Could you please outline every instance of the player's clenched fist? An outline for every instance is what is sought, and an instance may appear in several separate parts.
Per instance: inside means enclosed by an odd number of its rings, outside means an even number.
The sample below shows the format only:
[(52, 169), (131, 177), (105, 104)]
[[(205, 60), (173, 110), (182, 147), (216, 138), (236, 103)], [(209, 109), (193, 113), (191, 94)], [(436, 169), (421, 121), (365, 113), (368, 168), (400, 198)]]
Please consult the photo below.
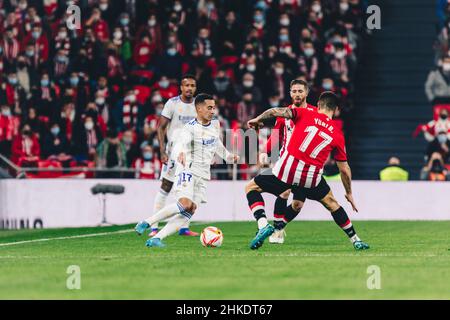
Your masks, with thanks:
[(250, 128), (257, 129), (262, 128), (264, 126), (263, 122), (258, 119), (259, 118), (255, 118), (253, 119), (252, 119), (247, 122), (247, 126)]

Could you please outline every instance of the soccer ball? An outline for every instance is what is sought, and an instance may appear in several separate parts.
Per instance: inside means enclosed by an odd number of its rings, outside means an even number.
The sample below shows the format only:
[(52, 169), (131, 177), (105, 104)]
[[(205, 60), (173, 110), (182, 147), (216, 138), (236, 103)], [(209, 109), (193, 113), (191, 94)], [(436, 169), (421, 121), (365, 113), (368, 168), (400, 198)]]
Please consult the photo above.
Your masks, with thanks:
[(200, 241), (204, 247), (219, 247), (222, 245), (223, 239), (223, 234), (221, 230), (216, 227), (210, 226), (205, 228), (202, 232), (200, 236)]

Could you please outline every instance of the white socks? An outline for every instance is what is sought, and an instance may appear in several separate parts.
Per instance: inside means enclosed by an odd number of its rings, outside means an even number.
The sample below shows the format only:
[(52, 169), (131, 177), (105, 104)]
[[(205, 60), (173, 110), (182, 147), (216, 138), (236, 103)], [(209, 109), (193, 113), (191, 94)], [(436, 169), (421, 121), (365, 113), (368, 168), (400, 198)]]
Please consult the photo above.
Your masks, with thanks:
[[(158, 193), (156, 195), (154, 201), (153, 213), (155, 214), (159, 212), (161, 209), (165, 207), (167, 196), (168, 198), (169, 193), (165, 192), (164, 190), (160, 189)], [(151, 228), (153, 229), (157, 229), (158, 227), (158, 222), (151, 224)]]
[(182, 226), (186, 224), (189, 225), (189, 218), (186, 216), (182, 214), (178, 214), (170, 220), (168, 222), (164, 227), (164, 228), (157, 233), (154, 237), (155, 238), (163, 239), (177, 232)]
[(361, 241), (359, 237), (355, 234), (354, 236), (350, 238), (350, 240), (353, 244), (354, 243), (357, 241)]
[(160, 210), (155, 214), (147, 219), (145, 219), (146, 222), (153, 227), (154, 225), (163, 220), (168, 219), (172, 217), (177, 214), (179, 214), (181, 210), (180, 209), (178, 203), (174, 203), (176, 204), (171, 204), (165, 207)]
[(268, 225), (268, 221), (267, 218), (263, 217), (264, 218), (260, 218), (257, 222), (258, 224), (258, 228), (261, 229)]

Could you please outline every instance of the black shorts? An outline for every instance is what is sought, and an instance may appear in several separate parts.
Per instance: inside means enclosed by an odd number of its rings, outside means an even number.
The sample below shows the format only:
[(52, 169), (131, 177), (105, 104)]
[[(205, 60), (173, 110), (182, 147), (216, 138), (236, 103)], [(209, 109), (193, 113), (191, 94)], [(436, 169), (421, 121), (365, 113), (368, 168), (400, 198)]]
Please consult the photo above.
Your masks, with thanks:
[(331, 189), (323, 177), (322, 177), (320, 182), (318, 186), (314, 188), (306, 188), (287, 184), (280, 180), (272, 173), (272, 169), (268, 169), (258, 175), (254, 179), (255, 183), (265, 192), (270, 193), (278, 197), (282, 193), (290, 188), (293, 194), (294, 200), (298, 200), (304, 202), (307, 198), (309, 199), (318, 201), (322, 199), (328, 194)]

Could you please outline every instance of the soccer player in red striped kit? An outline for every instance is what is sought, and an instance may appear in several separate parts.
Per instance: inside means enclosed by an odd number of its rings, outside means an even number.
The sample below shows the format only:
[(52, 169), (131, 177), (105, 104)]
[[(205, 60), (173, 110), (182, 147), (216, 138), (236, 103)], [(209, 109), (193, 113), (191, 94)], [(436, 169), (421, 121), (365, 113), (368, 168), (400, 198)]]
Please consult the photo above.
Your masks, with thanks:
[[(268, 163), (268, 154), (272, 153), (272, 149), (277, 149), (273, 146), (278, 142), (280, 146), (281, 144), (280, 157), (286, 148), (291, 138), (294, 127), (294, 123), (292, 119), (288, 119), (283, 117), (277, 117), (272, 133), (267, 142), (265, 152), (260, 154), (260, 161), (263, 165)], [(287, 201), (290, 194), (290, 190), (288, 190), (278, 196), (275, 202), (274, 209), (274, 223), (275, 231), (269, 239), (269, 243), (275, 243), (280, 244), (284, 243), (285, 232), (284, 229), (288, 222), (292, 221), (298, 213), (295, 215), (286, 215), (284, 211), (287, 206)], [(296, 79), (290, 82), (290, 95), (293, 103), (287, 107), (291, 109), (298, 108), (307, 108), (312, 110), (316, 110), (316, 107), (307, 103), (307, 98), (309, 91), (308, 83), (303, 80), (298, 80)]]
[(258, 223), (259, 231), (250, 244), (250, 249), (258, 249), (263, 243), (275, 230), (268, 222), (265, 214), (264, 203), (261, 193), (267, 192), (277, 196), (290, 189), (293, 194), (293, 203), (285, 210), (286, 214), (297, 213), (302, 206), (306, 198), (320, 202), (330, 211), (336, 224), (347, 234), (356, 250), (369, 249), (369, 245), (360, 240), (348, 216), (343, 207), (339, 205), (327, 183), (322, 176), (324, 164), (332, 151), (337, 162), (341, 177), (346, 193), (345, 197), (352, 206), (353, 210), (357, 212), (352, 193), (351, 182), (351, 171), (347, 161), (345, 146), (345, 140), (342, 132), (334, 126), (332, 118), (338, 105), (338, 97), (330, 91), (320, 94), (317, 111), (304, 108), (271, 108), (247, 123), (249, 127), (257, 129), (263, 126), (263, 121), (277, 117), (292, 119), (294, 123), (294, 130), (290, 141), (273, 168), (266, 171), (257, 176), (247, 184), (246, 189), (247, 199), (251, 210)]

